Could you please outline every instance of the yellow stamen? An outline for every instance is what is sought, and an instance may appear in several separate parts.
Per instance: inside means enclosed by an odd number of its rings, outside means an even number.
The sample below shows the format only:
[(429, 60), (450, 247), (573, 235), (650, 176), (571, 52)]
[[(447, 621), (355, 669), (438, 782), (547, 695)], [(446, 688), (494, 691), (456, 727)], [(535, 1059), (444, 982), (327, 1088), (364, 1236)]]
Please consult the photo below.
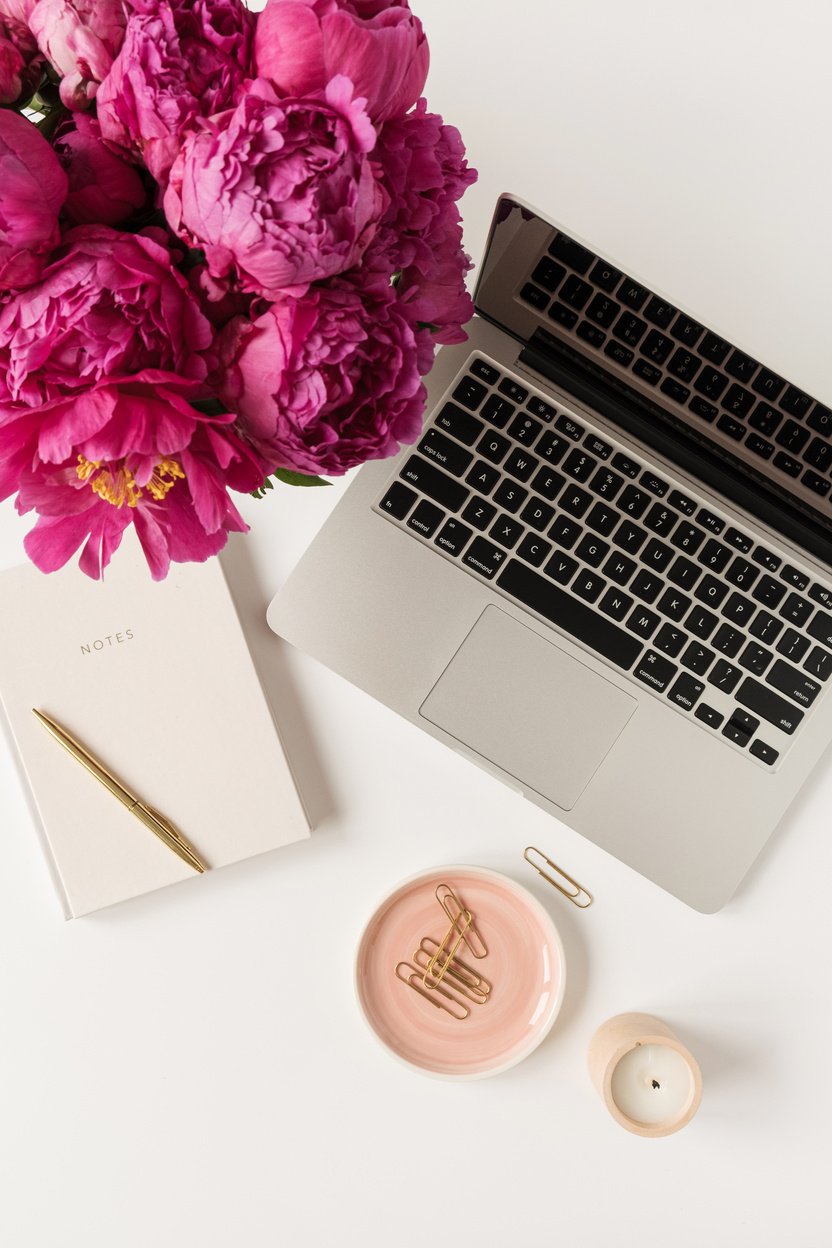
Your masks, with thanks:
[[(80, 480), (89, 482), (92, 489), (101, 499), (118, 508), (126, 504), (130, 508), (136, 507), (143, 495), (143, 489), (137, 485), (133, 476), (122, 461), (112, 466), (102, 468), (100, 461), (89, 461), (79, 453), (76, 474)], [(185, 474), (177, 461), (172, 459), (163, 459), (156, 466), (146, 488), (155, 500), (162, 501), (178, 479), (184, 479)]]

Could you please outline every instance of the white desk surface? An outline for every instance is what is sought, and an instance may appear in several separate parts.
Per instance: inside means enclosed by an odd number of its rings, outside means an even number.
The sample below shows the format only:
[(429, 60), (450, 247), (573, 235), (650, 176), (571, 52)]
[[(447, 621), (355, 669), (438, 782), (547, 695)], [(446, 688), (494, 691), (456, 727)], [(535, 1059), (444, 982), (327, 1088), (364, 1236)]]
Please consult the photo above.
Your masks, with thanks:
[[(711, 918), (696, 914), (266, 631), (264, 608), (338, 498), (342, 489), (283, 492), (244, 508), (254, 531), (234, 545), (231, 578), (317, 825), (312, 841), (68, 925), (61, 921), (12, 758), (0, 754), (0, 1242), (12, 1248), (341, 1248), (430, 1248), (434, 1244), (592, 1248), (827, 1246), (832, 1126), (829, 1053), (832, 844), (829, 827), (832, 776), (826, 759), (728, 909)], [(831, 399), (828, 337), (832, 314), (829, 48), (832, 12), (826, 0), (702, 0), (694, 6), (639, 0), (414, 1), (433, 42), (429, 103), (462, 129), (481, 180), (465, 199), (468, 249), (479, 258), (496, 194), (507, 188), (548, 209), (597, 246), (775, 364), (784, 343)], [(452, 860), (507, 870), (547, 904), (566, 942), (569, 981), (562, 1015), (548, 1039), (525, 1063), (496, 1079), (457, 1085), (426, 1079), (392, 1061), (367, 1030), (352, 999), (351, 967), (357, 936), (376, 903), (402, 876)], [(699, 1116), (677, 1136), (649, 1142), (620, 1131), (604, 1111), (584, 1069), (587, 1040), (601, 1020), (622, 1010), (648, 1010), (669, 1021), (701, 1061), (706, 1092)], [(595, 907), (581, 914), (540, 883), (520, 858), (525, 844), (539, 844), (596, 892)], [(0, 508), (0, 564), (16, 563), (26, 521)]]

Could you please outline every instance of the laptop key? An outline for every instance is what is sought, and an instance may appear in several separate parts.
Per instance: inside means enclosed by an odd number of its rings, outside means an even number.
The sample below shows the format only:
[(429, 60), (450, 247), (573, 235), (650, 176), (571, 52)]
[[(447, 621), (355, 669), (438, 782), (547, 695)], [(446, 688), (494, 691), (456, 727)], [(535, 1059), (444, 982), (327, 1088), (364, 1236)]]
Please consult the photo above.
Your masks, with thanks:
[(577, 571), (579, 566), (576, 560), (565, 554), (556, 552), (547, 563), (544, 570), (548, 576), (562, 585), (567, 585)]
[(802, 466), (800, 462), (784, 452), (778, 452), (774, 457), (773, 462), (774, 466), (792, 478), (798, 477), (802, 470)]
[(637, 564), (627, 557), (614, 552), (608, 559), (603, 569), (605, 575), (619, 585), (626, 585), (636, 570)]
[(725, 370), (733, 377), (744, 383), (749, 382), (759, 366), (757, 361), (736, 349), (725, 363)]
[(752, 744), (750, 748), (750, 754), (759, 759), (768, 765), (772, 765), (776, 761), (779, 756), (779, 752), (758, 738)]
[(722, 730), (722, 735), (736, 744), (742, 747), (746, 746), (759, 725), (759, 720), (740, 711), (735, 711)]
[(532, 272), (532, 280), (549, 292), (554, 293), (566, 275), (566, 268), (556, 263), (550, 257), (543, 257)]
[(499, 544), (509, 549), (514, 548), (524, 530), (522, 524), (503, 513), (494, 523), (489, 531), (489, 535), (495, 539)]
[(399, 520), (403, 520), (415, 502), (417, 497), (416, 493), (401, 483), (397, 482), (390, 487), (379, 505), (381, 509)]
[(746, 439), (745, 444), (753, 453), (764, 459), (769, 459), (775, 450), (775, 445), (755, 434), (751, 432)]
[(553, 519), (555, 512), (553, 507), (533, 495), (523, 508), (519, 518), (539, 532), (543, 532)]
[(722, 624), (714, 636), (711, 643), (719, 652), (730, 658), (735, 658), (745, 641), (745, 636), (728, 624)]
[(615, 527), (619, 520), (619, 516), (613, 509), (601, 502), (596, 502), (593, 506), (586, 519), (587, 527), (605, 536), (609, 535)]
[(732, 693), (743, 674), (740, 668), (729, 663), (723, 659), (719, 659), (708, 677), (708, 682), (727, 693)]
[(717, 729), (723, 724), (724, 716), (713, 708), (708, 705), (703, 703), (698, 706), (695, 712), (695, 717), (712, 728)]
[(688, 640), (688, 635), (679, 628), (669, 623), (663, 624), (655, 638), (653, 643), (656, 648), (673, 657), (677, 657)]
[(637, 553), (647, 538), (648, 534), (645, 530), (625, 519), (616, 530), (613, 540), (615, 545), (631, 554)]
[(695, 597), (700, 601), (714, 607), (719, 607), (724, 600), (729, 591), (725, 584), (708, 573), (696, 588)]
[(649, 471), (642, 475), (640, 482), (647, 490), (659, 497), (663, 497), (668, 491), (669, 487), (667, 483)]
[(513, 379), (506, 377), (499, 384), (499, 391), (506, 396), (516, 404), (523, 404), (526, 400), (528, 396), (528, 390)]
[(570, 444), (563, 438), (551, 431), (546, 431), (535, 448), (537, 454), (550, 463), (559, 464)]
[(556, 417), (556, 409), (545, 401), (536, 396), (532, 396), (528, 401), (527, 408), (530, 413), (546, 423), (550, 423)]
[(711, 650), (697, 642), (691, 642), (683, 654), (681, 660), (683, 665), (698, 675), (704, 675), (716, 656)]
[(738, 702), (788, 735), (792, 735), (804, 718), (804, 712), (752, 677), (748, 676), (736, 691), (735, 697)]
[(818, 584), (813, 584), (809, 590), (808, 596), (813, 601), (828, 609), (832, 609), (832, 591)]
[(535, 534), (527, 533), (518, 547), (517, 554), (533, 566), (540, 567), (552, 551), (552, 545)]
[(657, 609), (676, 623), (680, 622), (686, 614), (691, 604), (691, 599), (673, 588), (668, 587), (657, 602)]
[(448, 553), (455, 556), (460, 553), (472, 536), (472, 530), (454, 518), (449, 518), (435, 539), (435, 544)]
[(550, 255), (564, 263), (579, 273), (584, 274), (595, 259), (593, 253), (564, 234), (560, 232), (550, 245), (548, 249)]
[(464, 410), (449, 402), (445, 404), (436, 419), (436, 426), (467, 446), (472, 446), (484, 428), (482, 422)]
[(715, 572), (719, 573), (725, 568), (732, 558), (732, 553), (729, 548), (713, 539), (709, 539), (697, 556), (699, 563)]
[(621, 494), (618, 503), (618, 508), (627, 515), (639, 519), (650, 504), (652, 499), (649, 494), (632, 485), (628, 485)]
[(776, 572), (781, 564), (781, 559), (765, 548), (759, 546), (755, 547), (752, 555), (752, 559), (770, 572)]
[(752, 539), (745, 534), (733, 527), (729, 527), (724, 536), (724, 541), (744, 553), (748, 553), (752, 548), (753, 544)]
[(597, 465), (597, 461), (589, 455), (576, 448), (569, 453), (561, 468), (565, 473), (581, 483), (585, 483), (591, 475)]
[(656, 538), (652, 538), (642, 552), (641, 559), (651, 570), (661, 572), (665, 569), (673, 557), (673, 550)]
[(629, 278), (625, 278), (617, 293), (618, 298), (636, 311), (640, 309), (649, 293), (646, 288), (640, 285)]
[(446, 471), (457, 477), (462, 476), (470, 466), (473, 460), (473, 455), (436, 429), (430, 428), (426, 433), (417, 449), (426, 458), (438, 464)]
[(531, 482), (531, 488), (551, 502), (555, 499), (565, 483), (565, 477), (551, 471), (546, 467), (542, 466)]
[(677, 490), (673, 490), (668, 497), (668, 504), (685, 515), (690, 516), (694, 514), (697, 506), (695, 502)]
[(511, 444), (507, 439), (498, 434), (487, 433), (477, 446), (478, 453), (492, 463), (500, 463), (507, 453)]
[(596, 435), (592, 434), (588, 434), (584, 440), (584, 444), (591, 453), (600, 459), (604, 460), (608, 459), (612, 452), (612, 447)]
[(673, 546), (689, 554), (694, 554), (699, 548), (705, 537), (704, 531), (689, 523), (682, 522), (676, 528), (671, 539)]
[(609, 586), (600, 602), (599, 607), (601, 611), (618, 621), (622, 620), (633, 605), (633, 599), (619, 590)]
[(761, 368), (752, 384), (752, 389), (757, 393), (772, 402), (776, 400), (786, 384), (783, 379), (765, 368)]
[(799, 628), (805, 625), (814, 610), (814, 605), (796, 593), (791, 593), (780, 608), (779, 613), (782, 617)]
[(660, 369), (643, 359), (639, 359), (633, 366), (632, 373), (650, 385), (655, 385), (660, 381), (662, 374)]
[(465, 376), (459, 383), (453, 392), (453, 398), (467, 408), (473, 410), (477, 408), (485, 397), (487, 392), (486, 386), (469, 376)]
[(621, 272), (602, 260), (598, 260), (590, 274), (590, 280), (607, 293), (611, 293), (621, 280), (622, 276)]
[(778, 659), (766, 676), (766, 682), (776, 689), (801, 705), (806, 707), (811, 706), (821, 689), (821, 685), (808, 677), (782, 659)]
[(690, 390), (679, 382), (673, 378), (667, 377), (662, 383), (660, 388), (663, 393), (677, 403), (684, 404), (690, 396)]
[(595, 602), (606, 585), (606, 580), (590, 571), (581, 570), (573, 582), (572, 587), (573, 592), (581, 598), (591, 603)]
[(537, 460), (520, 449), (514, 449), (509, 455), (504, 464), (505, 471), (520, 481), (526, 482), (539, 465)]
[(809, 578), (797, 569), (790, 565), (784, 565), (779, 574), (780, 578), (800, 591), (805, 591), (809, 585)]
[(728, 437), (735, 441), (741, 441), (746, 432), (745, 425), (727, 415), (722, 415), (717, 423), (717, 428)]
[(441, 509), (426, 500), (421, 500), (407, 521), (408, 526), (425, 537), (432, 537), (445, 515)]
[(638, 476), (641, 469), (640, 465), (635, 461), (619, 452), (614, 455), (612, 461), (612, 466), (625, 475), (633, 479)]
[(810, 470), (807, 470), (802, 477), (803, 484), (809, 489), (823, 497), (827, 494), (832, 487), (832, 483)]
[(722, 406), (730, 413), (741, 418), (747, 415), (755, 401), (753, 394), (736, 383), (731, 385), (729, 389), (721, 401)]
[(478, 459), (470, 470), (465, 479), (467, 483), (483, 494), (489, 494), (500, 479), (500, 474), (498, 469)]
[(620, 305), (602, 293), (596, 293), (586, 310), (586, 317), (604, 329), (609, 328), (620, 311)]
[(595, 475), (590, 485), (590, 489), (601, 497), (610, 500), (614, 499), (623, 483), (623, 478), (603, 466)]
[(690, 410), (697, 416), (708, 423), (712, 423), (718, 414), (718, 409), (699, 396), (694, 396), (690, 401), (689, 406)]
[(641, 643), (602, 615), (515, 559), (511, 559), (499, 575), (497, 583), (504, 591), (606, 659), (625, 670), (632, 667), (641, 649)]
[(507, 552), (479, 535), (474, 540), (462, 558), (462, 562), (490, 580), (495, 576), (502, 566)]
[(818, 403), (814, 408), (808, 417), (806, 423), (810, 428), (828, 438), (832, 436), (832, 410)]
[(517, 512), (528, 496), (528, 491), (514, 482), (504, 478), (493, 496), (493, 501), (496, 505), (513, 514)]
[(699, 349), (700, 353), (707, 359), (715, 364), (722, 364), (724, 360), (731, 348), (728, 342), (709, 331), (700, 344)]
[(677, 666), (652, 650), (648, 650), (635, 666), (634, 673), (635, 677), (658, 692), (664, 692), (667, 688), (678, 670)]
[(752, 601), (735, 591), (722, 608), (722, 615), (736, 624), (743, 626), (748, 624), (756, 609)]
[(792, 629), (787, 629), (776, 646), (777, 652), (797, 663), (803, 659), (811, 644), (809, 640), (804, 636)]
[(686, 621), (686, 625), (700, 640), (707, 640), (719, 622), (717, 616), (701, 607), (696, 606), (691, 612)]
[(560, 508), (579, 518), (583, 516), (593, 501), (591, 495), (577, 486), (568, 485), (560, 497)]
[(573, 441), (580, 441), (586, 432), (584, 427), (565, 415), (562, 415), (557, 419), (555, 427)]
[(670, 331), (675, 339), (688, 347), (693, 347), (702, 335), (704, 327), (700, 324), (685, 314), (680, 314)]
[(592, 533), (586, 533), (575, 549), (575, 556), (593, 568), (598, 568), (610, 550), (610, 546)]
[(477, 358), (470, 365), (471, 372), (481, 379), (493, 386), (500, 380), (500, 374), (496, 367), (482, 359)]
[(654, 295), (649, 301), (644, 309), (643, 315), (650, 321), (663, 329), (667, 328), (677, 313), (677, 309), (666, 301)]
[(692, 589), (701, 574), (701, 570), (691, 561), (680, 555), (671, 566), (667, 574), (668, 580), (683, 589)]
[(765, 402), (760, 402), (749, 419), (749, 425), (766, 436), (771, 436), (782, 422), (783, 418), (782, 414)]
[(782, 631), (784, 626), (782, 621), (761, 609), (755, 617), (749, 630), (753, 636), (768, 644), (773, 644)]
[(634, 356), (634, 352), (620, 343), (613, 339), (609, 339), (604, 348), (604, 354), (622, 367), (628, 367)]
[(764, 647), (750, 641), (739, 658), (740, 665), (756, 675), (762, 675), (773, 658), (772, 652)]
[(730, 566), (724, 574), (726, 580), (738, 588), (749, 591), (759, 577), (759, 570), (739, 556), (736, 556)]
[(593, 292), (592, 287), (575, 274), (571, 274), (564, 283), (559, 292), (560, 301), (578, 310), (582, 310)]
[(648, 603), (653, 603), (664, 587), (664, 583), (657, 575), (640, 568), (629, 587), (636, 597)]
[(646, 608), (637, 606), (627, 621), (627, 629), (646, 640), (651, 636), (660, 622), (660, 617)]
[(825, 682), (832, 671), (832, 654), (818, 646), (814, 646), (802, 665), (811, 675)]
[(668, 698), (684, 710), (692, 710), (705, 688), (704, 684), (687, 673), (682, 673), (668, 692)]
[(667, 357), (674, 348), (674, 343), (672, 339), (656, 330), (651, 330), (641, 345), (641, 353), (656, 364), (663, 364)]
[(525, 447), (529, 447), (533, 445), (542, 429), (542, 425), (537, 421), (520, 412), (508, 428), (508, 434)]
[(564, 549), (571, 549), (582, 532), (582, 527), (566, 516), (558, 515), (549, 531), (549, 536)]
[(679, 517), (673, 510), (655, 502), (644, 521), (645, 525), (660, 536), (668, 536), (675, 526)]
[(439, 468), (416, 455), (412, 455), (400, 472), (400, 477), (435, 502), (450, 511), (458, 511), (469, 496), (470, 492), (466, 487), (446, 474)]
[(515, 406), (506, 399), (496, 394), (491, 394), (482, 407), (479, 414), (495, 427), (499, 429), (504, 428), (515, 411)]
[(800, 418), (805, 417), (813, 403), (811, 397), (794, 386), (790, 385), (779, 400), (779, 405), (787, 412)]
[(784, 597), (787, 591), (786, 586), (764, 574), (752, 592), (752, 596), (755, 600), (768, 607), (777, 607)]
[(635, 315), (625, 312), (619, 318), (612, 330), (615, 337), (633, 347), (637, 345), (647, 328), (647, 323)]
[(707, 399), (717, 402), (728, 384), (729, 379), (717, 370), (706, 366), (699, 373), (694, 383), (694, 389)]
[(497, 514), (497, 509), (485, 500), (475, 495), (467, 504), (461, 513), (462, 518), (475, 528), (481, 531), (485, 530)]
[(521, 299), (539, 311), (544, 311), (549, 302), (549, 295), (531, 283), (524, 284), (519, 293)]
[(549, 317), (567, 329), (572, 329), (578, 320), (578, 314), (567, 307), (558, 301), (554, 301), (548, 312)]

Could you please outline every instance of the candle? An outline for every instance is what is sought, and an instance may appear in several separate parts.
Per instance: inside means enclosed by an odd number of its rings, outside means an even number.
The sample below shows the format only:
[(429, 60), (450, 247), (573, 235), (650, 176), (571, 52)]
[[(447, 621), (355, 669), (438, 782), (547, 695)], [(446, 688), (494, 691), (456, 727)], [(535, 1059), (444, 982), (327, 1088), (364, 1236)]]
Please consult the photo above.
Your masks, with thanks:
[(617, 1122), (633, 1133), (648, 1137), (664, 1136), (678, 1130), (693, 1118), (701, 1100), (702, 1078), (697, 1062), (666, 1024), (652, 1016), (643, 1014), (621, 1014), (605, 1022), (593, 1036), (588, 1053), (590, 1074), (608, 1109)]

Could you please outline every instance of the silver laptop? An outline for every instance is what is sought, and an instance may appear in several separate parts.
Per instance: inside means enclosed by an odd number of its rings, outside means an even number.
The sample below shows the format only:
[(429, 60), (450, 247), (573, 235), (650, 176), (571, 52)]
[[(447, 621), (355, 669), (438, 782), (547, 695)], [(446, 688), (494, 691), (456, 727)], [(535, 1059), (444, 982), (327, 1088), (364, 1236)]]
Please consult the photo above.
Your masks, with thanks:
[(271, 628), (693, 907), (712, 913), (730, 897), (832, 738), (832, 409), (736, 345), (513, 196), (502, 196), (495, 213), (466, 344), (441, 349), (431, 376), (424, 434), (395, 459), (365, 465), (268, 610)]

